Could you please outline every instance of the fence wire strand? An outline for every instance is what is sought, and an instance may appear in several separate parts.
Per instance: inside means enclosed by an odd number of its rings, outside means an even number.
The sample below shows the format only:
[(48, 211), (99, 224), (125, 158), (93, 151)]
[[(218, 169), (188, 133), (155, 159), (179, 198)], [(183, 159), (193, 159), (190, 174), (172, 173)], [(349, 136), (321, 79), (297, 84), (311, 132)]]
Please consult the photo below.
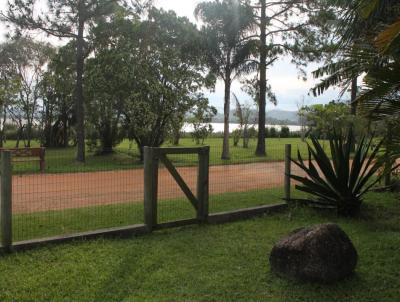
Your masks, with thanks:
[[(74, 158), (75, 148), (46, 150), (46, 164), (44, 173), (40, 172), (38, 161), (23, 161), (13, 162), (13, 240), (17, 241), (63, 235), (70, 235), (75, 233), (144, 223), (144, 178), (143, 165), (137, 157), (138, 153), (126, 145), (119, 146), (113, 154), (100, 156), (88, 151), (86, 164), (78, 164)], [(284, 195), (284, 145), (287, 141), (283, 140), (269, 146), (266, 157), (254, 157), (255, 140), (248, 150), (241, 147), (231, 147), (231, 161), (221, 161), (220, 138), (213, 138), (206, 141), (210, 146), (209, 191), (209, 214), (282, 202)], [(158, 192), (158, 223), (196, 218), (196, 211), (167, 170), (160, 161)], [(197, 153), (192, 155), (174, 155), (168, 156), (195, 196), (197, 191), (198, 159)]]

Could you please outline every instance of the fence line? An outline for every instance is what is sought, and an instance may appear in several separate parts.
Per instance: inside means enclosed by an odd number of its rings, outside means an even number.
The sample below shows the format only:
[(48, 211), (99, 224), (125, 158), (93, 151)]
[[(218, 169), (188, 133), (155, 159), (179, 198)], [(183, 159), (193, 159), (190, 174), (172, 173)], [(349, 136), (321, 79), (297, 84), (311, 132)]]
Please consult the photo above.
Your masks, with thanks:
[[(210, 147), (185, 148), (145, 148), (144, 153), (143, 193), (144, 197), (142, 204), (143, 208), (142, 215), (144, 224), (129, 224), (125, 226), (113, 226), (85, 232), (73, 232), (69, 234), (38, 239), (18, 240), (13, 240), (12, 233), (13, 220), (12, 201), (12, 174), (11, 153), (5, 150), (1, 150), (1, 233), (1, 250), (6, 252), (12, 250), (18, 250), (55, 242), (63, 242), (85, 238), (95, 238), (101, 236), (114, 236), (137, 235), (151, 232), (160, 229), (199, 223), (216, 223), (227, 222), (281, 210), (286, 208), (286, 203), (272, 204), (257, 206), (247, 204), (232, 205), (226, 210), (214, 206), (214, 210), (210, 212), (209, 203), (210, 191), (210, 170), (222, 170), (222, 178), (218, 179), (217, 185), (223, 185), (227, 183), (231, 186), (232, 182), (241, 183), (234, 176), (233, 180), (224, 178), (224, 172), (234, 169), (234, 173), (252, 174), (252, 164), (233, 166), (210, 166)], [(165, 171), (169, 171), (175, 181), (195, 208), (193, 218), (189, 216), (179, 220), (178, 215), (171, 215), (169, 221), (158, 221), (159, 212), (158, 208), (159, 182), (161, 174), (165, 177)], [(280, 178), (283, 190), (280, 194), (280, 199), (290, 200), (291, 145), (285, 145), (285, 151), (284, 162), (271, 163), (272, 169), (269, 181), (279, 183)], [(180, 167), (178, 158), (171, 160), (168, 156), (181, 156), (197, 154), (197, 181), (193, 182), (193, 167)], [(254, 174), (254, 178), (249, 177), (249, 181), (259, 181), (260, 173), (264, 170), (259, 170)], [(25, 194), (35, 194), (34, 185), (40, 181), (32, 183)], [(191, 184), (185, 182), (185, 173), (190, 176)], [(37, 179), (45, 179), (46, 175), (37, 174)], [(163, 201), (161, 210), (165, 211), (167, 203)], [(187, 201), (179, 204), (184, 206), (191, 203)], [(281, 176), (273, 175), (275, 169)], [(213, 203), (219, 201), (213, 197)], [(264, 169), (262, 165), (258, 165), (260, 169)], [(163, 163), (163, 168), (159, 165)], [(158, 173), (161, 168), (162, 173)]]
[(292, 147), (290, 144), (286, 144), (288, 145), (285, 145), (285, 166), (284, 183), (285, 199), (287, 202), (290, 201), (291, 197), (291, 181), (290, 177), (291, 173), (291, 157)]
[(1, 167), (0, 171), (1, 175), (1, 196), (0, 200), (1, 205), (0, 208), (1, 216), (0, 214), (1, 226), (1, 245), (5, 251), (10, 251), (12, 244), (12, 174), (11, 155), (11, 151), (1, 151)]

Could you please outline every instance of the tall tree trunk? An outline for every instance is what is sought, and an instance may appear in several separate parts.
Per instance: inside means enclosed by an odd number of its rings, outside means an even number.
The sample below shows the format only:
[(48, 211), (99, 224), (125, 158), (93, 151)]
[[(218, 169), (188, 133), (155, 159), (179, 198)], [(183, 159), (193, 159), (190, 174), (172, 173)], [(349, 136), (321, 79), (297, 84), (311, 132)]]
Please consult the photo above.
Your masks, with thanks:
[(30, 148), (31, 147), (32, 131), (32, 126), (31, 122), (28, 122), (28, 124), (26, 128), (26, 141), (27, 139), (26, 147)]
[(77, 147), (77, 152), (76, 161), (84, 163), (85, 161), (85, 138), (84, 119), (85, 115), (84, 110), (83, 82), (84, 62), (84, 30), (83, 1), (79, 1), (79, 5), (80, 7), (78, 32), (77, 41), (76, 66), (77, 75), (75, 95), (75, 109), (76, 119)]
[(7, 114), (5, 105), (4, 104), (2, 108), (3, 110), (3, 120), (1, 122), (0, 140), (0, 148), (3, 148), (4, 146), (5, 138), (6, 140), (5, 133), (5, 126), (7, 118)]
[(243, 135), (243, 148), (247, 149), (249, 146), (249, 134), (248, 128), (247, 124), (244, 128)]
[(4, 133), (4, 129), (3, 128), (0, 132), (0, 148), (3, 148), (4, 146), (4, 137), (5, 137)]
[(230, 102), (231, 80), (231, 76), (230, 71), (228, 66), (226, 73), (225, 84), (224, 109), (224, 129), (223, 146), (221, 158), (223, 160), (229, 160), (230, 158), (229, 145), (229, 128), (230, 106)]
[(44, 118), (43, 123), (44, 127), (43, 131), (44, 131), (42, 144), (43, 144), (44, 147), (49, 147), (51, 146), (52, 130), (52, 120), (50, 112), (50, 107), (48, 102), (45, 102), (44, 105), (45, 109), (44, 114)]
[(105, 154), (104, 155), (113, 153), (113, 142), (114, 136), (111, 125), (108, 122), (103, 129), (102, 132), (102, 139), (101, 137), (102, 143), (101, 141), (102, 147), (101, 154)]
[(267, 60), (266, 46), (266, 0), (260, 0), (261, 8), (260, 33), (260, 82), (259, 101), (258, 138), (257, 146), (256, 151), (256, 156), (266, 156), (265, 132), (266, 116), (266, 58)]
[(62, 139), (62, 147), (67, 148), (69, 143), (69, 139), (68, 126), (69, 128), (68, 121), (68, 114), (67, 109), (65, 103), (64, 103), (61, 117), (62, 127), (61, 131)]

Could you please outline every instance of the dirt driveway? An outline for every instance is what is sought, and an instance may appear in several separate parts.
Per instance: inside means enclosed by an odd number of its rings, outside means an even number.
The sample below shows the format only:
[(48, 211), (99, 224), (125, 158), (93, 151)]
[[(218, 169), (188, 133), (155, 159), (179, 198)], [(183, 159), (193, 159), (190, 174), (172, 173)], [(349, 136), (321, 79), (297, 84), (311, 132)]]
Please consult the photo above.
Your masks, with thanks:
[[(27, 213), (87, 207), (99, 205), (107, 205), (143, 201), (143, 169), (131, 170), (81, 173), (31, 175), (13, 176), (13, 213)], [(210, 195), (228, 192), (242, 192), (257, 189), (263, 189), (283, 186), (284, 168), (284, 162), (272, 162), (268, 163), (257, 163), (238, 165), (210, 166)], [(170, 199), (184, 196), (180, 189), (166, 170), (162, 167), (159, 172), (159, 199)], [(194, 192), (196, 192), (197, 167), (186, 167), (177, 169)]]

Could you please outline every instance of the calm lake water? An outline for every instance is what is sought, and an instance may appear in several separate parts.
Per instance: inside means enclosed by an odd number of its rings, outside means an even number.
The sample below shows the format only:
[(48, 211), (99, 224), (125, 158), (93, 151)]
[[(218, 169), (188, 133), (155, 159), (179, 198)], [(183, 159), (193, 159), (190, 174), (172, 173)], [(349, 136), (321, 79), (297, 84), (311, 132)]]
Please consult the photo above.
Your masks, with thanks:
[[(224, 124), (222, 123), (211, 123), (215, 133), (224, 131)], [(193, 131), (193, 128), (191, 124), (185, 124), (182, 130), (183, 131), (189, 133)], [(288, 126), (291, 132), (297, 132), (301, 131), (301, 126), (291, 125)], [(230, 123), (230, 132), (231, 132), (239, 128), (239, 124), (234, 123)], [(282, 125), (267, 125), (265, 126), (269, 128), (274, 127), (278, 130), (280, 131)], [(256, 130), (258, 127), (258, 125), (255, 125)]]

